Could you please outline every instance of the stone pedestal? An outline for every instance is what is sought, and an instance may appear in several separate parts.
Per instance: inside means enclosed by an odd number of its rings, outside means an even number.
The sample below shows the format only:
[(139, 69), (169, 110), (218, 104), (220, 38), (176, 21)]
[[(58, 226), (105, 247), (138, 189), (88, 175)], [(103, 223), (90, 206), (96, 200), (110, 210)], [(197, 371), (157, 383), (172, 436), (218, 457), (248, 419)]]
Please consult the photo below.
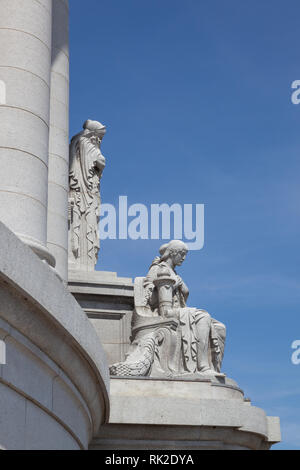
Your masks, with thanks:
[(131, 328), (131, 320), (134, 303), (132, 279), (118, 277), (116, 273), (99, 271), (90, 272), (76, 271), (69, 271), (69, 289), (85, 312), (90, 319), (98, 334), (104, 349), (107, 355), (108, 363), (112, 364), (116, 362), (123, 361), (130, 344)]
[(257, 450), (268, 449), (275, 443), (280, 441), (279, 418), (268, 417), (262, 409), (252, 406), (249, 400), (245, 400), (242, 391), (233, 380), (226, 378), (210, 378), (199, 375), (199, 378), (157, 379), (133, 379), (111, 378), (111, 411), (109, 424), (105, 425), (91, 443), (90, 448), (94, 449), (119, 450), (124, 449), (131, 450), (135, 449), (148, 450), (160, 449), (165, 450), (209, 450), (218, 449)]

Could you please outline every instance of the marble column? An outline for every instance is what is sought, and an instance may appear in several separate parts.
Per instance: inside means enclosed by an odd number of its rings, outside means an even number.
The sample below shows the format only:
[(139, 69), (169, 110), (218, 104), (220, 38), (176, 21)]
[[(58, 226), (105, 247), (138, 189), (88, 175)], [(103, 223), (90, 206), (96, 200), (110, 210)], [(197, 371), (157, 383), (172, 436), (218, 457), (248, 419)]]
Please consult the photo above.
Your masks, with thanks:
[(14, 232), (38, 254), (42, 260), (46, 260), (53, 267), (56, 261), (47, 248), (47, 205), (48, 181), (49, 112), (51, 63), (52, 14), (52, 0), (0, 0), (0, 81), (5, 84), (6, 92), (5, 102), (0, 103), (0, 220)]
[(68, 208), (69, 152), (69, 32), (69, 21), (68, 0), (53, 0), (52, 19), (52, 55), (51, 78), (50, 107), (49, 161), (48, 212), (48, 229), (47, 238), (48, 248), (56, 260), (56, 270), (63, 281), (67, 282), (68, 268)]

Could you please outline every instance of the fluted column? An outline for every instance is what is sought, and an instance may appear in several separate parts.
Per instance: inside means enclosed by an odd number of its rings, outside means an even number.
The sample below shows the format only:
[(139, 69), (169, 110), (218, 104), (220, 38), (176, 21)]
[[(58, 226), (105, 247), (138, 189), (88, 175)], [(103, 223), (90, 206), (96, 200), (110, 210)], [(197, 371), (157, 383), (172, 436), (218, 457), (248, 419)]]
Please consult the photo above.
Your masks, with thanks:
[(56, 270), (63, 280), (67, 282), (68, 264), (68, 185), (69, 163), (69, 32), (69, 23), (68, 0), (53, 0), (53, 7), (52, 16), (53, 20), (52, 41), (52, 56), (51, 79), (50, 106), (49, 164), (48, 209), (48, 232), (47, 237), (49, 250), (56, 259)]
[(47, 204), (48, 182), (49, 110), (51, 59), (52, 12), (52, 0), (0, 0), (0, 81), (4, 82), (6, 90), (5, 103), (0, 103), (0, 220), (19, 236), (22, 240), (32, 247), (37, 254), (54, 266), (55, 261), (47, 249)]

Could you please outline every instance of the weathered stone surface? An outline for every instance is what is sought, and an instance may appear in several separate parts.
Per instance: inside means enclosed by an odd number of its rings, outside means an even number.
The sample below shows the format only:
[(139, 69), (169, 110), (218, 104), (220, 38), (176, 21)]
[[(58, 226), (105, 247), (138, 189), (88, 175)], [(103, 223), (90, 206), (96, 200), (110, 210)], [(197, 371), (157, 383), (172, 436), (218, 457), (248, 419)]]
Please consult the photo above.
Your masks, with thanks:
[(14, 390), (5, 386), (0, 379), (0, 394), (1, 398), (0, 419), (0, 448), (4, 449), (13, 450), (25, 449), (25, 438), (26, 406), (26, 399)]
[[(1, 401), (0, 414), (0, 447), (17, 449), (64, 449), (87, 448), (89, 442), (98, 430), (100, 425), (107, 421), (109, 413), (109, 382), (108, 367), (105, 355), (98, 337), (90, 322), (73, 297), (65, 288), (47, 264), (43, 263), (36, 255), (0, 222), (0, 296), (1, 300), (0, 323), (1, 338), (5, 338), (7, 350), (7, 363), (0, 368), (1, 396), (8, 396), (7, 400)], [(13, 427), (19, 428), (15, 436), (7, 430)], [(16, 409), (16, 415), (10, 411), (14, 405)], [(27, 414), (21, 413), (23, 406)]]
[(25, 443), (25, 450), (77, 450), (82, 449), (81, 445), (73, 435), (55, 419), (46, 412), (38, 407), (30, 401), (27, 401), (26, 414), (26, 427), (25, 434), (26, 438)]

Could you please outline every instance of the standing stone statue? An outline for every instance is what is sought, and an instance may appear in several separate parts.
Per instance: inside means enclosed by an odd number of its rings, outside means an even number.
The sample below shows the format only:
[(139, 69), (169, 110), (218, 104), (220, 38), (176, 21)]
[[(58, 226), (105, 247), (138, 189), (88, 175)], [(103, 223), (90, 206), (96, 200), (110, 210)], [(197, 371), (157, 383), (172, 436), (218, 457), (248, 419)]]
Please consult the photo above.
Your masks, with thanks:
[(224, 353), (226, 330), (224, 325), (211, 317), (207, 311), (196, 308), (187, 307), (186, 303), (189, 293), (188, 288), (175, 270), (175, 266), (180, 266), (186, 257), (189, 248), (181, 241), (174, 240), (160, 247), (160, 257), (155, 258), (150, 268), (146, 278), (136, 278), (134, 289), (135, 308), (133, 313), (131, 346), (125, 362), (111, 365), (110, 374), (116, 376), (128, 376), (175, 377), (195, 374), (220, 376), (221, 367)]
[(100, 147), (103, 137), (106, 132), (106, 127), (97, 121), (87, 120), (83, 126), (83, 130), (72, 138), (70, 146), (69, 200), (69, 268), (74, 270), (89, 271), (94, 271), (97, 262), (100, 245), (98, 224), (100, 215), (100, 181), (105, 165), (105, 159), (101, 152)]

